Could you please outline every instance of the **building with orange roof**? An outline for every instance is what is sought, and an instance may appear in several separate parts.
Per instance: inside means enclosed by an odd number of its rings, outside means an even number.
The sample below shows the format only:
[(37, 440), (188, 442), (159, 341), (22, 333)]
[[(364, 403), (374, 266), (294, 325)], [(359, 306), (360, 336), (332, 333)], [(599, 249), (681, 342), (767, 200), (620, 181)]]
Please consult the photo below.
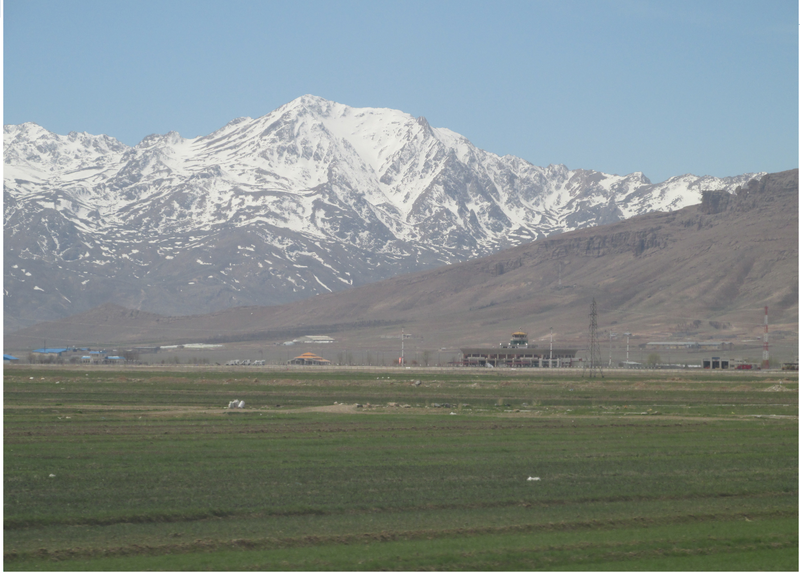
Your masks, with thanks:
[(330, 365), (330, 360), (325, 359), (314, 354), (310, 352), (306, 352), (288, 361), (288, 364), (299, 365)]

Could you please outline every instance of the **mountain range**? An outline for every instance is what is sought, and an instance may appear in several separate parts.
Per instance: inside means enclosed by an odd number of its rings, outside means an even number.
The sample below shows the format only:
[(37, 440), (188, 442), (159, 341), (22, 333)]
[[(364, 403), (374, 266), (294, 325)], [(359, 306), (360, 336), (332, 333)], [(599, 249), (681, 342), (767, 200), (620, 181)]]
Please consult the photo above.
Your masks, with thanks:
[(339, 291), (408, 273), (478, 258), (569, 231), (613, 223), (646, 213), (672, 211), (700, 202), (703, 191), (731, 191), (765, 175), (761, 173), (722, 178), (681, 175), (653, 185), (641, 172), (620, 176), (556, 165), (539, 167), (515, 156), (499, 156), (475, 147), (462, 135), (397, 110), (352, 107), (305, 95), (258, 119), (238, 118), (210, 135), (187, 139), (174, 132), (149, 136), (132, 148), (108, 136), (83, 133), (56, 135), (33, 123), (4, 126), (4, 328), (7, 333), (36, 323), (70, 316), (109, 302), (135, 310), (175, 316), (201, 314), (246, 305), (277, 305)]
[(51, 346), (123, 344), (128, 345), (181, 344), (191, 342), (257, 344), (258, 348), (306, 334), (334, 335), (341, 348), (386, 349), (384, 339), (399, 338), (401, 329), (414, 334), (414, 345), (431, 351), (463, 345), (496, 344), (518, 328), (530, 333), (532, 340), (545, 340), (551, 327), (558, 341), (585, 349), (591, 300), (597, 300), (599, 334), (605, 341), (614, 333), (633, 332), (637, 340), (724, 340), (736, 343), (737, 353), (750, 346), (751, 358), (760, 359), (765, 305), (769, 308), (770, 339), (784, 360), (796, 360), (798, 329), (798, 173), (797, 169), (755, 179), (734, 193), (706, 191), (698, 204), (674, 211), (643, 214), (619, 222), (552, 235), (489, 256), (395, 277), (374, 283), (279, 306), (252, 306), (231, 308), (204, 315), (164, 316), (109, 303), (71, 317), (32, 326), (6, 336), (6, 348), (32, 349), (46, 339)]

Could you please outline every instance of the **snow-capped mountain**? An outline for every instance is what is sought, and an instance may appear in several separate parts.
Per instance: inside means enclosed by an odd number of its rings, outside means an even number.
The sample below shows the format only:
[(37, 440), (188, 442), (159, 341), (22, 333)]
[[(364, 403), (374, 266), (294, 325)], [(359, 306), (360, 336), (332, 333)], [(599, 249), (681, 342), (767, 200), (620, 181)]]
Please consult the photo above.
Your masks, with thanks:
[(132, 149), (109, 136), (72, 133), (62, 137), (32, 123), (4, 126), (5, 315), (7, 329), (74, 314), (105, 302), (171, 315), (200, 313), (245, 304), (275, 304), (371, 282), (402, 273), (481, 256), (555, 233), (617, 221), (644, 212), (675, 209), (700, 202), (703, 189), (731, 190), (762, 174), (748, 174), (723, 179), (685, 175), (654, 185), (640, 172), (619, 176), (552, 165), (540, 168), (514, 156), (499, 156), (475, 147), (463, 136), (397, 110), (352, 107), (305, 95), (258, 119), (238, 118), (210, 135), (186, 140), (176, 133), (148, 136)]

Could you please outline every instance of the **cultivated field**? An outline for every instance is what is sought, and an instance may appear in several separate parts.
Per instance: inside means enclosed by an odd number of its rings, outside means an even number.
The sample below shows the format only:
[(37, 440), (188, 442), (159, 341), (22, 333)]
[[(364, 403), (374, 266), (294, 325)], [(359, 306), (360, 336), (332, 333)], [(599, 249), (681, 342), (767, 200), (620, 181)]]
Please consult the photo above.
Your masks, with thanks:
[[(361, 370), (91, 369), (6, 367), (4, 371), (4, 570), (534, 570), (798, 570), (798, 383), (796, 373), (607, 373), (605, 378), (581, 378), (581, 372)], [(226, 409), (233, 399), (245, 400), (245, 409)]]

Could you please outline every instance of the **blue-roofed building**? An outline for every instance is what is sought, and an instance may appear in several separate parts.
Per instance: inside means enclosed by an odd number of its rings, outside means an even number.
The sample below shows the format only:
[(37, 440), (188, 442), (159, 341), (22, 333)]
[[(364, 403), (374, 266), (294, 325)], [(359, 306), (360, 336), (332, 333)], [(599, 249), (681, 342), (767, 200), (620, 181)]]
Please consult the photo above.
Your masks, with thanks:
[(11, 355), (5, 354), (4, 353), (3, 358), (4, 362), (8, 362), (20, 360), (18, 358)]
[(55, 362), (60, 363), (65, 359), (65, 354), (73, 352), (73, 348), (41, 348), (32, 351), (31, 355), (29, 357), (31, 362), (47, 363), (51, 363)]
[(63, 353), (71, 349), (65, 348), (56, 349), (44, 348), (33, 350), (34, 353), (45, 354), (55, 354), (59, 356)]

